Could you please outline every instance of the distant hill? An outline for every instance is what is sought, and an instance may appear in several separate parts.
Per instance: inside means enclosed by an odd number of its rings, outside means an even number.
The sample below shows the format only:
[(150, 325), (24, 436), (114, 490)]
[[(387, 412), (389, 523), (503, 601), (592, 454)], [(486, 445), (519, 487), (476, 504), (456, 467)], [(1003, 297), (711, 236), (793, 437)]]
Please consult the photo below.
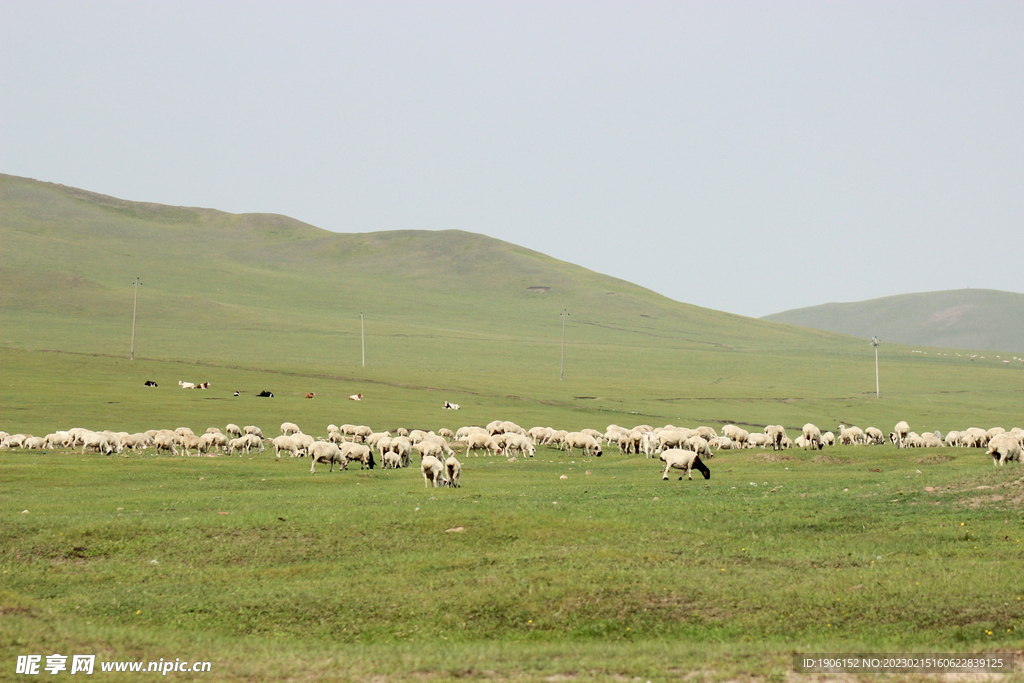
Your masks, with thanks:
[(150, 355), (179, 358), (276, 358), (318, 362), (338, 359), (337, 335), (348, 339), (359, 330), (359, 314), (363, 311), (376, 336), (438, 338), (449, 336), (553, 341), (560, 331), (560, 311), (570, 309), (570, 322), (589, 331), (581, 337), (595, 343), (658, 339), (700, 347), (826, 346), (844, 343), (833, 336), (806, 332), (677, 302), (641, 287), (497, 239), (462, 231), (392, 231), (352, 234), (333, 233), (284, 216), (261, 214), (231, 214), (215, 210), (132, 202), (61, 185), (0, 174), (0, 342), (24, 348), (122, 352), (130, 325), (133, 280), (140, 275), (140, 348)]
[(1024, 351), (1024, 294), (984, 289), (964, 289), (900, 295), (850, 303), (831, 303), (764, 316), (764, 320), (835, 332), (863, 338), (876, 336), (885, 341), (912, 345), (1019, 352)]
[[(876, 399), (874, 356), (862, 338), (874, 334), (893, 342), (887, 328), (843, 330), (859, 337), (739, 316), (678, 302), (641, 287), (487, 236), (457, 230), (332, 233), (287, 217), (134, 202), (31, 179), (0, 175), (0, 414), (10, 423), (26, 416), (60, 425), (101, 405), (112, 417), (138, 399), (163, 406), (167, 394), (137, 395), (145, 378), (171, 386), (181, 378), (213, 382), (212, 391), (166, 403), (168, 414), (199, 401), (227, 421), (249, 419), (232, 413), (230, 387), (244, 374), (248, 389), (275, 389), (287, 395), (261, 409), (282, 419), (320, 410), (322, 419), (341, 424), (356, 419), (346, 397), (358, 391), (374, 398), (359, 405), (378, 415), (435, 420), (445, 399), (464, 406), (457, 419), (469, 425), (509, 414), (532, 424), (688, 424), (738, 422), (749, 425), (782, 424), (798, 429), (806, 422), (889, 425), (896, 414), (923, 430), (936, 411), (998, 425), (990, 410), (1013, 411), (1024, 364), (950, 354), (915, 354), (899, 344), (886, 344), (882, 376), (883, 400)], [(87, 378), (60, 375), (69, 354), (100, 355), (105, 361)], [(913, 329), (917, 307), (908, 303), (880, 316)], [(135, 276), (140, 276), (135, 364), (129, 362)], [(982, 313), (974, 328), (991, 332), (1000, 314)], [(18, 387), (41, 383), (51, 388), (25, 400)], [(568, 311), (562, 381), (562, 310)], [(969, 338), (946, 338), (948, 345), (982, 346)], [(362, 364), (361, 312), (365, 316), (366, 362)], [(1018, 345), (1011, 330), (1001, 348)], [(303, 403), (306, 392), (316, 393), (318, 401)], [(654, 267), (676, 267), (670, 259)]]

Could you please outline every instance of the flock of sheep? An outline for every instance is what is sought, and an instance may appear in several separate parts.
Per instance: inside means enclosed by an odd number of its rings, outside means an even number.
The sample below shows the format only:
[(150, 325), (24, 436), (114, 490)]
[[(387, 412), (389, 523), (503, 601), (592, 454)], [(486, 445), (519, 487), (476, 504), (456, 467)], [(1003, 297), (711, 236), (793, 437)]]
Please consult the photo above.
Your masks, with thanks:
[(526, 430), (513, 422), (495, 420), (485, 427), (465, 426), (455, 432), (441, 428), (437, 433), (417, 429), (376, 432), (364, 425), (328, 425), (326, 437), (314, 438), (289, 421), (280, 426), (281, 435), (268, 440), (259, 427), (228, 424), (223, 432), (215, 426), (198, 436), (189, 428), (151, 430), (134, 434), (76, 428), (39, 437), (0, 431), (0, 449), (78, 449), (106, 454), (152, 449), (177, 455), (263, 452), (269, 442), (279, 461), (284, 453), (294, 458), (309, 455), (313, 474), (317, 463), (347, 469), (349, 462), (359, 462), (361, 468), (375, 468), (377, 454), (384, 469), (409, 467), (414, 453), (419, 455), (425, 486), (460, 486), (461, 468), (454, 446), (464, 451), (464, 457), (478, 451), (515, 460), (518, 456), (533, 457), (540, 445), (600, 458), (603, 445), (617, 447), (620, 453), (658, 457), (666, 463), (662, 479), (667, 479), (671, 469), (681, 469), (690, 479), (694, 468), (710, 479), (710, 471), (700, 457), (712, 458), (715, 451), (754, 448), (805, 448), (820, 449), (835, 445), (883, 445), (888, 441), (902, 448), (929, 447), (962, 447), (985, 448), (995, 464), (1022, 460), (1024, 430), (1017, 428), (1007, 431), (1000, 427), (949, 432), (943, 439), (938, 432), (918, 435), (902, 420), (887, 437), (878, 428), (838, 425), (839, 437), (808, 422), (793, 440), (782, 425), (769, 425), (754, 433), (733, 424), (723, 426), (720, 434), (710, 427), (682, 428), (671, 425), (655, 428), (644, 424), (629, 429), (610, 424), (603, 433), (589, 428), (576, 432), (539, 427)]

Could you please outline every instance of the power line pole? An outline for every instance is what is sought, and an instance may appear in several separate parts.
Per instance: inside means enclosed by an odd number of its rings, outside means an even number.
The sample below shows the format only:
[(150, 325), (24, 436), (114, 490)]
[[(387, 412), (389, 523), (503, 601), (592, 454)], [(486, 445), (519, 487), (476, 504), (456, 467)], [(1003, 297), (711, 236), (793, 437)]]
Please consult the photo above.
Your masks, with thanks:
[(130, 360), (134, 360), (135, 355), (134, 351), (137, 309), (138, 289), (140, 282), (140, 278), (136, 277), (134, 285), (135, 289), (133, 311), (132, 333), (131, 340)]
[(566, 309), (563, 309), (562, 316), (562, 329), (561, 352), (560, 379), (560, 381), (564, 380), (564, 354), (565, 332), (565, 326), (566, 318), (568, 315)]
[(875, 352), (876, 385), (876, 399), (880, 399), (879, 377), (878, 364), (878, 348), (880, 341), (876, 336), (872, 336), (871, 343), (874, 348)]
[(362, 312), (360, 313), (361, 329), (362, 353), (362, 367), (366, 368), (365, 367), (365, 340), (364, 321), (364, 317)]

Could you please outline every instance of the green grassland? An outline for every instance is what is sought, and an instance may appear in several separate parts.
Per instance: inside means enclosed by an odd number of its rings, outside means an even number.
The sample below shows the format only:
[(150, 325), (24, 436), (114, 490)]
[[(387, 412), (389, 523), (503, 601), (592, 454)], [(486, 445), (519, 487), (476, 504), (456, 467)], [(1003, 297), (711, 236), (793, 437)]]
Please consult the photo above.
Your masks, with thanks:
[(1019, 650), (1024, 618), (1019, 568), (1024, 550), (1024, 471), (1015, 466), (994, 469), (981, 451), (843, 447), (823, 452), (722, 452), (710, 461), (712, 479), (662, 481), (658, 461), (614, 454), (588, 460), (543, 448), (535, 459), (464, 458), (463, 489), (426, 489), (416, 469), (309, 473), (307, 460), (274, 461), (272, 456), (203, 458), (7, 452), (0, 461), (4, 489), (0, 499), (4, 662), (26, 652), (92, 652), (106, 659), (190, 658), (214, 661), (217, 680), (315, 680), (488, 677), (532, 680), (555, 674), (599, 680), (619, 675), (663, 680), (681, 671), (704, 671), (709, 681), (788, 670), (793, 652), (966, 652)]
[[(710, 462), (712, 480), (662, 482), (657, 461), (612, 453), (591, 461), (542, 448), (535, 459), (467, 458), (462, 489), (425, 490), (417, 470), (309, 474), (306, 460), (195, 458), (0, 451), (0, 636), (3, 680), (17, 654), (92, 651), (109, 659), (184, 657), (214, 661), (217, 680), (378, 680), (459, 678), (661, 680), (695, 672), (706, 679), (785, 678), (795, 651), (1021, 651), (1021, 471), (1014, 465), (996, 469), (980, 451), (840, 447), (817, 454), (721, 453)], [(117, 430), (257, 424), (271, 437), (286, 419), (322, 436), (328, 423), (436, 429), (507, 419), (568, 429), (643, 424), (784, 424), (792, 435), (808, 420), (833, 431), (840, 422), (889, 429), (903, 418), (917, 431), (1021, 425), (1022, 365), (1003, 356), (882, 344), (880, 401), (874, 394), (874, 354), (867, 340), (710, 311), (497, 240), (458, 231), (334, 234), (282, 217), (134, 203), (22, 178), (0, 175), (0, 430), (41, 434), (76, 426)], [(128, 361), (134, 276), (141, 276), (136, 360)], [(561, 310), (567, 309), (565, 379), (559, 381)], [(360, 363), (359, 312), (366, 313), (367, 367)], [(207, 391), (180, 390), (177, 380), (213, 383)], [(656, 255), (651, 267), (679, 267), (684, 260)], [(456, 414), (440, 409), (446, 399), (464, 406)]]

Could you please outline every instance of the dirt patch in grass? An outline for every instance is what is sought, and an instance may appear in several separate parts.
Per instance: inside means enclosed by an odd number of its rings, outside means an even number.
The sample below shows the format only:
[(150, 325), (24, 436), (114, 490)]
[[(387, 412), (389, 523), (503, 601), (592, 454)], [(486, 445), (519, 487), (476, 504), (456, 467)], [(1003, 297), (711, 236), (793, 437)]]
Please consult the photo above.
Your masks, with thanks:
[(915, 462), (919, 464), (937, 464), (952, 461), (953, 457), (942, 454), (934, 454), (916, 459)]
[(816, 455), (811, 461), (816, 463), (829, 464), (847, 464), (851, 461), (846, 458), (842, 458), (828, 455)]
[(982, 506), (997, 503), (1004, 507), (1019, 508), (1024, 502), (1024, 496), (1017, 496), (1013, 498), (1009, 498), (995, 494), (988, 496), (977, 496), (973, 498), (966, 498), (956, 501), (956, 505), (961, 505), (976, 510)]
[(797, 460), (797, 458), (782, 453), (772, 452), (764, 452), (762, 453), (755, 454), (755, 459), (767, 462), (776, 462)]

